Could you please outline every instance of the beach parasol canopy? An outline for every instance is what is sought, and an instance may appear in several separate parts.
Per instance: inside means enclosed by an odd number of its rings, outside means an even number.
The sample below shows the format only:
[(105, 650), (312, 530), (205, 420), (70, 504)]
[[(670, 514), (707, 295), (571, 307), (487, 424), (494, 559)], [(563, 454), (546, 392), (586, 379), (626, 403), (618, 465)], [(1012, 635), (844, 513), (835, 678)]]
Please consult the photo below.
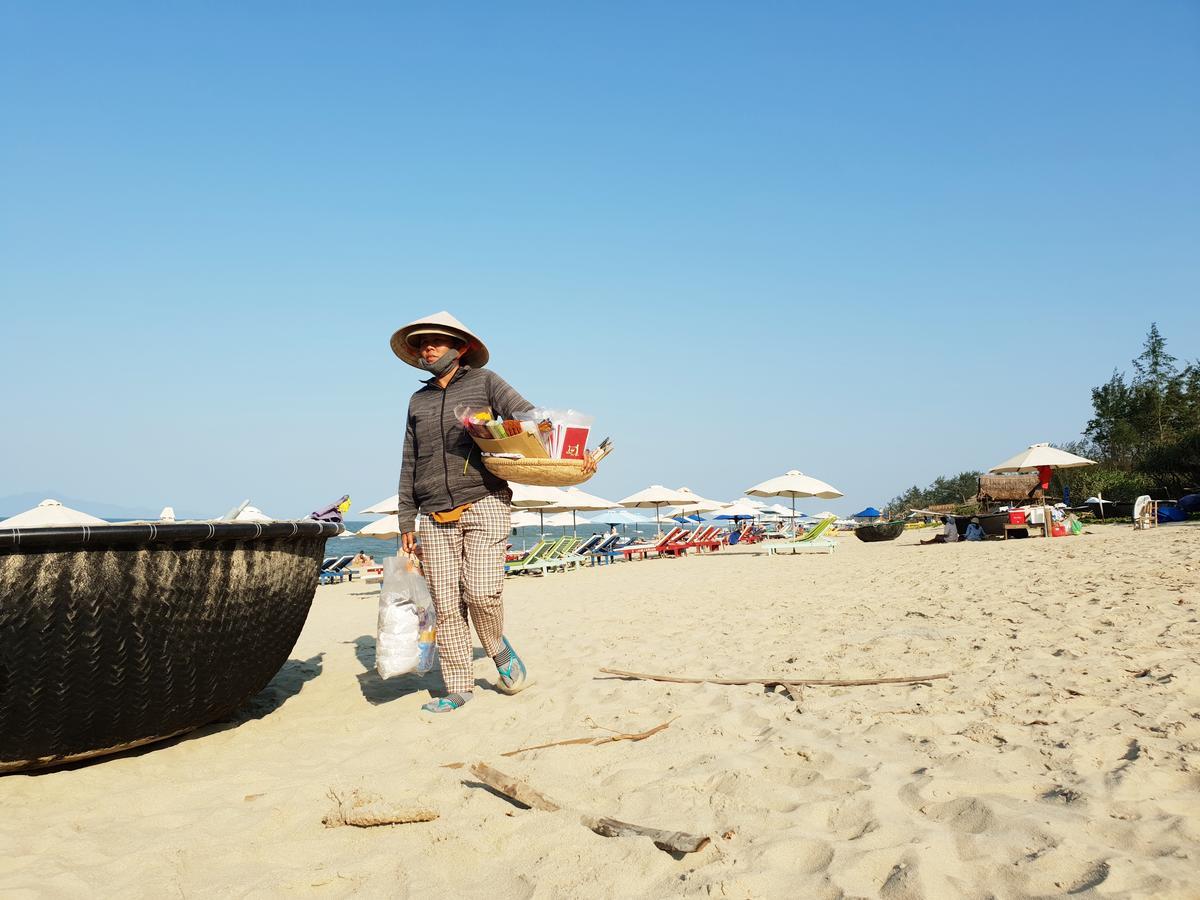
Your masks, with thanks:
[(541, 517), (530, 510), (523, 509), (513, 510), (510, 516), (512, 528), (523, 527), (531, 527), (538, 526), (541, 521)]
[(863, 510), (853, 515), (852, 518), (856, 519), (865, 518), (879, 518), (883, 515), (879, 510), (873, 507), (868, 507)]
[(685, 505), (691, 498), (687, 495), (660, 485), (653, 485), (619, 501), (620, 505), (627, 508), (654, 508), (656, 524), (661, 525), (660, 514), (661, 507)]
[[(561, 509), (561, 504), (566, 501), (566, 492), (560, 488), (549, 486), (524, 485), (513, 482), (509, 486), (513, 494), (511, 505), (516, 508), (531, 509), (555, 507)], [(594, 507), (598, 509), (608, 507)]]
[(35, 507), (17, 514), (0, 522), (0, 527), (11, 528), (27, 528), (84, 525), (108, 525), (104, 520), (63, 505), (59, 500), (45, 499)]
[[(1030, 445), (1026, 450), (990, 469), (990, 472), (999, 474), (1026, 471), (1037, 471), (1043, 492), (1049, 488), (1052, 469), (1060, 468), (1071, 468), (1094, 465), (1093, 461), (1051, 446), (1047, 441)], [(1051, 536), (1051, 521), (1045, 510), (1046, 503), (1044, 493), (1042, 500), (1043, 512), (1043, 533), (1046, 538)]]
[(1047, 443), (1038, 443), (1029, 446), (1026, 450), (990, 469), (991, 473), (1012, 473), (1026, 471), (1038, 471), (1044, 468), (1069, 468), (1094, 465), (1093, 461), (1054, 447)]
[(764, 513), (763, 510), (749, 501), (745, 500), (738, 500), (724, 507), (714, 518), (719, 519), (732, 519), (736, 521), (743, 519), (752, 519)]
[(586, 517), (587, 521), (594, 524), (619, 525), (648, 525), (648, 520), (624, 509), (618, 508)]
[(243, 506), (232, 520), (238, 522), (267, 523), (275, 521), (258, 508), (251, 505)]
[(696, 494), (689, 488), (685, 486), (678, 489), (678, 493), (689, 498), (688, 502), (677, 504), (681, 512), (686, 514), (710, 512), (720, 509), (728, 505), (724, 502), (707, 499)]
[(576, 513), (580, 512), (605, 510), (615, 507), (616, 503), (588, 493), (574, 486), (558, 491), (563, 496), (551, 506), (546, 507), (547, 511), (562, 512), (570, 512), (572, 517), (572, 528), (574, 533), (576, 526)]
[(394, 494), (389, 497), (361, 510), (360, 513), (365, 514), (378, 514), (385, 515), (398, 513), (399, 509), (398, 504), (398, 495)]
[(796, 470), (790, 470), (783, 475), (773, 478), (747, 489), (746, 494), (758, 497), (790, 497), (792, 501), (792, 509), (794, 514), (796, 498), (812, 498), (835, 499), (844, 496), (840, 491), (825, 482)]
[(398, 515), (392, 514), (369, 524), (357, 532), (358, 536), (383, 539), (400, 537), (402, 533), (399, 526)]

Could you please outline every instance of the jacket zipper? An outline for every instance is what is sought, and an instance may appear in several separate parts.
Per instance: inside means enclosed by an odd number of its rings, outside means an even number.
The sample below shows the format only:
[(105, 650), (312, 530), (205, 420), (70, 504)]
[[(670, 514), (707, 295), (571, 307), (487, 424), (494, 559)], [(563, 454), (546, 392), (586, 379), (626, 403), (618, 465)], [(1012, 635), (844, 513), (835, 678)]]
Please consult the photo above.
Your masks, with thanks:
[(443, 389), (443, 393), (439, 423), (439, 430), (441, 437), (443, 466), (444, 470), (444, 482), (450, 504), (448, 508), (452, 510), (455, 506), (452, 493), (449, 482), (449, 472), (446, 449), (444, 414), (445, 413), (446, 397), (449, 388), (449, 384)]

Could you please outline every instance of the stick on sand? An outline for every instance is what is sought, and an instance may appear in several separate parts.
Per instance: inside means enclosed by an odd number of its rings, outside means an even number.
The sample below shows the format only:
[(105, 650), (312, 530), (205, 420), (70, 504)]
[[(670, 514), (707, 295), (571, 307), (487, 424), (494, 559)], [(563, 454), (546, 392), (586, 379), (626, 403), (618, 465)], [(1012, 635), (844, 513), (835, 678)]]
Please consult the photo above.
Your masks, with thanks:
[(773, 685), (798, 686), (833, 686), (837, 687), (888, 684), (909, 684), (949, 678), (950, 673), (865, 679), (839, 680), (817, 679), (800, 679), (790, 676), (772, 676), (755, 678), (729, 679), (687, 677), (640, 673), (601, 667), (600, 672), (629, 679), (692, 684), (707, 683), (725, 685), (744, 685), (757, 684), (767, 686)]
[(510, 757), (524, 752), (561, 746), (576, 745), (586, 745), (597, 746), (612, 742), (626, 741), (635, 742), (643, 740), (666, 729), (675, 718), (643, 732), (635, 733), (620, 733), (599, 737), (586, 737), (559, 741), (517, 749), (500, 754), (505, 757)]
[[(581, 818), (581, 823), (597, 834), (607, 837), (637, 836), (650, 838), (655, 845), (667, 852), (688, 853), (698, 851), (709, 843), (708, 836), (677, 832), (671, 832), (624, 822), (606, 817), (595, 817), (585, 814)], [(505, 774), (480, 761), (470, 766), (470, 771), (484, 784), (496, 791), (526, 806), (543, 811), (559, 811), (563, 806), (521, 780)]]

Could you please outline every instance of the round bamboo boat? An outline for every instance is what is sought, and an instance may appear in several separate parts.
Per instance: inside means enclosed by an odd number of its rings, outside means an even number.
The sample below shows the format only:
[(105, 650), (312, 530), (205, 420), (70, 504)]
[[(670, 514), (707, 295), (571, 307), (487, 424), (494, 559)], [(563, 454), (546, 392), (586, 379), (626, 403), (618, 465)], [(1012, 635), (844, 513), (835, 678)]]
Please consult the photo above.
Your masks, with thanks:
[(337, 523), (309, 520), (293, 522), (141, 524), (0, 530), (0, 773), (52, 765), (106, 754), (169, 738), (225, 716), (266, 686), (287, 659), (310, 609), (326, 539), (343, 530)]
[(854, 533), (862, 542), (881, 542), (894, 540), (902, 534), (905, 528), (905, 521), (901, 521), (860, 525), (855, 528)]

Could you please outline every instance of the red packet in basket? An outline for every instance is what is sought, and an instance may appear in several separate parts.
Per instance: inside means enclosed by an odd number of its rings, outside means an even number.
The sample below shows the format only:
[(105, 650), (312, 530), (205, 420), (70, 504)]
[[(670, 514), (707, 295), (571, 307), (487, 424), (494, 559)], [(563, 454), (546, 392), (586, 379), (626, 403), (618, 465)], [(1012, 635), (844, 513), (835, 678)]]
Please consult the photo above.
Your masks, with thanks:
[(581, 460), (584, 458), (585, 450), (590, 428), (586, 426), (567, 426), (564, 430), (561, 447), (561, 458)]

